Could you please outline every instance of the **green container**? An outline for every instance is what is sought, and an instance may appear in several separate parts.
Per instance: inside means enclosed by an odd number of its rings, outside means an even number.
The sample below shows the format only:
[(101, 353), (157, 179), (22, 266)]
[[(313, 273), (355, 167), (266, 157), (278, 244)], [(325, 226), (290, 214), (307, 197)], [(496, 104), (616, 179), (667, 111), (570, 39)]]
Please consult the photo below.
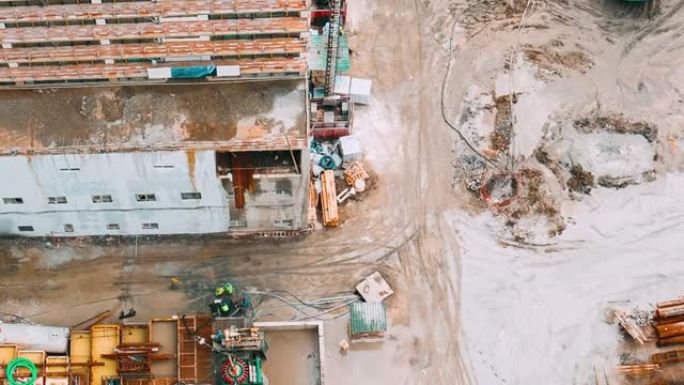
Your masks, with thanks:
[(380, 339), (384, 338), (384, 333), (387, 331), (388, 325), (386, 314), (386, 310), (382, 302), (355, 302), (350, 305), (350, 329), (351, 339)]

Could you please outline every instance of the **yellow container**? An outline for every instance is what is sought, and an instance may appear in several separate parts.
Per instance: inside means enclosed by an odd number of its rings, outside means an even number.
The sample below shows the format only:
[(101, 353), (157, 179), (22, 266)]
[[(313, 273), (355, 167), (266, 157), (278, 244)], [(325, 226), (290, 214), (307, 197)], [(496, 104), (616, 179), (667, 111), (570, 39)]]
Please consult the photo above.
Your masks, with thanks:
[(0, 344), (0, 366), (4, 366), (8, 364), (11, 360), (17, 357), (17, 353), (18, 349), (17, 345), (11, 344)]
[(117, 376), (117, 368), (116, 361), (112, 359), (103, 358), (102, 355), (113, 354), (117, 346), (120, 346), (120, 337), (121, 331), (119, 325), (93, 325), (91, 328), (91, 359), (94, 364), (102, 363), (104, 365), (98, 365), (92, 366), (91, 373), (91, 385), (102, 385), (103, 381), (109, 378)]
[(72, 331), (70, 337), (71, 342), (70, 345), (70, 355), (69, 360), (74, 370), (82, 371), (87, 369), (87, 365), (91, 359), (91, 331)]
[(127, 325), (123, 325), (122, 330), (122, 344), (131, 344), (146, 343), (148, 340), (148, 324), (129, 324)]
[[(17, 357), (25, 358), (29, 360), (34, 363), (37, 369), (38, 373), (37, 379), (35, 383), (37, 385), (44, 385), (44, 379), (45, 367), (46, 351), (40, 351), (18, 350)], [(17, 368), (15, 374), (17, 378), (28, 378), (31, 374), (29, 370), (25, 368)]]

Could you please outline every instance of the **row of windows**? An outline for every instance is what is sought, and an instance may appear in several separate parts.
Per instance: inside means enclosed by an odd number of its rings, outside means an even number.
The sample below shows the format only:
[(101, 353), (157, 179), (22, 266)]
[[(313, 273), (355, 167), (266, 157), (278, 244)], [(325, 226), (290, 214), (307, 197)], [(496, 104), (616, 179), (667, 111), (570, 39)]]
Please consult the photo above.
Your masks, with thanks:
[[(155, 193), (147, 193), (143, 194), (135, 194), (135, 197), (138, 202), (145, 202), (156, 201), (157, 199)], [(92, 195), (91, 198), (93, 203), (112, 203), (113, 199), (111, 195)], [(201, 200), (202, 196), (200, 192), (185, 192), (180, 194), (182, 200)], [(68, 201), (66, 196), (55, 196), (53, 197), (48, 197), (48, 204), (66, 204)], [(21, 197), (9, 197), (5, 198), (2, 198), (4, 204), (23, 204), (25, 200)]]
[[(155, 222), (149, 223), (142, 223), (140, 227), (144, 230), (154, 230), (159, 229), (159, 224)], [(29, 225), (25, 225), (17, 227), (20, 232), (31, 232), (35, 231), (34, 227)], [(64, 232), (72, 233), (76, 230), (72, 224), (64, 224)], [(111, 223), (106, 226), (107, 230), (120, 230), (120, 225), (117, 223)]]

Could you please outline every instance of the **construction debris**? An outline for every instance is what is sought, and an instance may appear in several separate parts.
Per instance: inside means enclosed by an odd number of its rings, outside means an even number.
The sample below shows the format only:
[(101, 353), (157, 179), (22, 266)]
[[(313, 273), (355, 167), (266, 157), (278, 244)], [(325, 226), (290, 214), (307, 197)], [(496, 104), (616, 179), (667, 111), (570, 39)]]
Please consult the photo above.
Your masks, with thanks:
[(684, 362), (684, 349), (676, 349), (668, 351), (661, 353), (656, 353), (651, 356), (651, 361), (652, 359), (653, 364), (662, 365), (666, 365)]
[(365, 170), (360, 162), (356, 161), (348, 166), (344, 171), (345, 180), (348, 185), (356, 189), (356, 191), (361, 192), (365, 190), (366, 186), (366, 180), (369, 179), (369, 174)]
[(380, 302), (382, 301), (394, 293), (394, 292), (388, 283), (380, 273), (376, 271), (359, 283), (356, 287), (357, 292), (361, 295), (364, 300), (368, 302)]
[(617, 367), (616, 370), (617, 372), (632, 376), (645, 376), (650, 375), (654, 372), (660, 369), (660, 366), (656, 364), (638, 364), (634, 365), (622, 365)]
[(648, 337), (644, 333), (640, 326), (633, 321), (629, 319), (624, 311), (620, 310), (615, 310), (615, 315), (621, 327), (636, 341), (640, 344), (643, 344), (648, 341)]

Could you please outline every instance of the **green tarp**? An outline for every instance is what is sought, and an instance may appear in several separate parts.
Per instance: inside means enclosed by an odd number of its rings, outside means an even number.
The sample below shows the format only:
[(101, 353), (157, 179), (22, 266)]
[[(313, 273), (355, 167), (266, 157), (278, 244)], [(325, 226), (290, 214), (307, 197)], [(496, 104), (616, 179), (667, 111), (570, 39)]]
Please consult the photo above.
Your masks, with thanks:
[(209, 76), (216, 76), (216, 65), (208, 65), (206, 66), (177, 67), (171, 67), (171, 78), (201, 78)]

